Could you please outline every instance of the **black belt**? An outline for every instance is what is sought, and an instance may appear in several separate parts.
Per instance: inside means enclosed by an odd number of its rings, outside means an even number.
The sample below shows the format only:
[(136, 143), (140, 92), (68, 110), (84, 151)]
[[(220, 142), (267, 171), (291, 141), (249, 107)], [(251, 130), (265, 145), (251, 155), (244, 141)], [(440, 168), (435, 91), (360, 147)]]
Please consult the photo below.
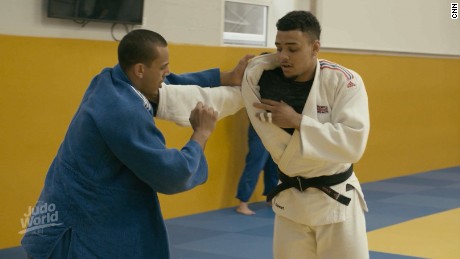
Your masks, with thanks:
[(331, 186), (339, 184), (345, 181), (352, 175), (353, 171), (353, 164), (344, 172), (333, 175), (327, 176), (322, 176), (310, 178), (307, 179), (299, 176), (294, 177), (290, 177), (278, 170), (278, 175), (281, 183), (274, 188), (267, 197), (267, 201), (270, 201), (280, 192), (290, 188), (295, 188), (300, 191), (304, 191), (308, 188), (313, 187), (318, 189), (322, 191), (330, 197), (347, 206), (350, 202), (351, 199), (347, 197), (342, 195), (329, 187)]

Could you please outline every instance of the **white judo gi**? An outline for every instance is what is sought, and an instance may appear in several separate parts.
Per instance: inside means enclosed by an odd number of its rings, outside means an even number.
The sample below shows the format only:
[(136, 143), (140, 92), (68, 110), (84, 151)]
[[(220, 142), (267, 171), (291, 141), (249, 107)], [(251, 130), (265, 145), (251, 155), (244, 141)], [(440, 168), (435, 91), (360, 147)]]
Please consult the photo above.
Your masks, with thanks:
[[(251, 122), (264, 144), (281, 171), (290, 177), (299, 176), (306, 178), (335, 174), (345, 171), (353, 163), (360, 159), (365, 149), (369, 132), (369, 118), (367, 94), (361, 77), (355, 72), (325, 60), (318, 60), (313, 84), (304, 108), (300, 129), (291, 135), (274, 124), (261, 121), (257, 115), (264, 111), (253, 107), (253, 103), (260, 102), (260, 98), (258, 82), (264, 70), (270, 70), (278, 67), (275, 54), (255, 57), (248, 65), (244, 76), (241, 90), (237, 87), (200, 88), (169, 85), (160, 89), (160, 99), (157, 117), (171, 120), (183, 125), (189, 125), (188, 118), (197, 101), (201, 101), (217, 110), (220, 118), (233, 114), (244, 106)], [(344, 182), (330, 188), (351, 199), (349, 206), (341, 204), (317, 188), (309, 188), (302, 192), (292, 188), (282, 191), (273, 200), (273, 209), (275, 213), (274, 257), (286, 259), (309, 258), (348, 258), (353, 259), (368, 258), (368, 253), (364, 214), (367, 208), (359, 182), (354, 173)], [(347, 184), (354, 187), (347, 191)]]

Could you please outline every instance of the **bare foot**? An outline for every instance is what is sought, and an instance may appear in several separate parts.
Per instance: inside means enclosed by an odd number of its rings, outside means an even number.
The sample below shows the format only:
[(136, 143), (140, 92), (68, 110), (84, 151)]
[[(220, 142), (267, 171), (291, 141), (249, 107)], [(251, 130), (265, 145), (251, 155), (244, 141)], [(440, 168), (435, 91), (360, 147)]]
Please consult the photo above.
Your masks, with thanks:
[(244, 215), (248, 215), (248, 216), (256, 214), (255, 212), (250, 209), (249, 208), (247, 203), (245, 202), (241, 202), (239, 206), (236, 208), (236, 212), (237, 212)]

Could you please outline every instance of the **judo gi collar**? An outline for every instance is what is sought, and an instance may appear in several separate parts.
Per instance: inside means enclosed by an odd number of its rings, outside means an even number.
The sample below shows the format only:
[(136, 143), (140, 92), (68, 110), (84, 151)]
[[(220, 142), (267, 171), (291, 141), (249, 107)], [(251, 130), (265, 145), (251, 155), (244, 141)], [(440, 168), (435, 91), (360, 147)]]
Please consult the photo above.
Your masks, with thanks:
[(121, 67), (118, 63), (114, 68), (114, 72), (119, 79), (130, 86), (140, 99), (142, 100), (144, 108), (146, 108), (149, 113), (153, 116), (154, 116), (155, 112), (153, 107), (152, 106), (152, 105), (145, 96), (132, 85), (131, 82), (127, 76), (121, 68)]
[(152, 116), (154, 115), (154, 111), (152, 106), (146, 97), (139, 91), (134, 87), (131, 85), (130, 85), (131, 87), (141, 99), (143, 101), (144, 109), (145, 107)]

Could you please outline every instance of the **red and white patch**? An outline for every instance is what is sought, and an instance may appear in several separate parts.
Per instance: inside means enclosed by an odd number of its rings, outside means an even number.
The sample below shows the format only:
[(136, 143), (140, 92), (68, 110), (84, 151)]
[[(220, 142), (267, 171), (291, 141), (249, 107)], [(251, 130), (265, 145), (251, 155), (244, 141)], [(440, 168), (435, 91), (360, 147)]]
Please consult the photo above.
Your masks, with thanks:
[(349, 81), (347, 85), (347, 88), (352, 88), (356, 86), (356, 84), (355, 84), (351, 81)]
[(324, 114), (329, 112), (328, 109), (328, 107), (326, 106), (321, 106), (317, 105), (317, 113), (319, 113)]

